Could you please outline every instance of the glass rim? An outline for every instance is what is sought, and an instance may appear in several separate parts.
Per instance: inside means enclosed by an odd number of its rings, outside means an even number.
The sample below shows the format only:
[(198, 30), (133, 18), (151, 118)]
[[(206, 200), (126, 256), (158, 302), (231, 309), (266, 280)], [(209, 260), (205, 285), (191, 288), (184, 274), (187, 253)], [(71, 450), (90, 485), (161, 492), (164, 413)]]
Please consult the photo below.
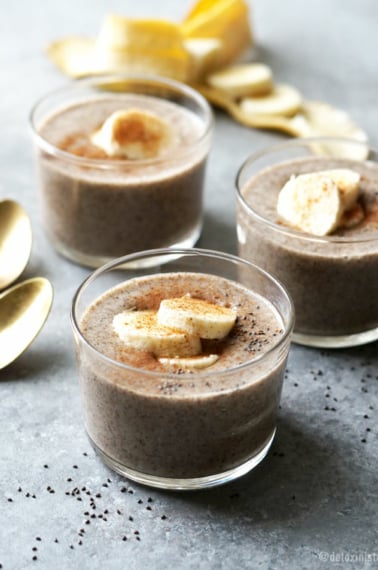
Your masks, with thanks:
[[(243, 265), (257, 271), (276, 286), (289, 307), (289, 318), (287, 323), (284, 327), (284, 334), (278, 339), (276, 343), (265, 352), (236, 366), (222, 370), (214, 371), (196, 372), (195, 379), (210, 378), (218, 376), (228, 376), (261, 362), (288, 342), (294, 327), (295, 313), (294, 305), (290, 295), (282, 283), (262, 268), (235, 255), (208, 249), (196, 248), (160, 248), (141, 251), (114, 259), (93, 271), (78, 287), (74, 295), (71, 306), (70, 319), (73, 330), (88, 349), (103, 360), (116, 367), (153, 378), (162, 377), (172, 379), (177, 378), (177, 373), (171, 372), (160, 372), (148, 370), (123, 363), (105, 355), (91, 344), (83, 334), (77, 316), (77, 308), (82, 294), (98, 277), (128, 262), (132, 262), (141, 257), (162, 256), (162, 255), (183, 257), (187, 255), (211, 257)], [(188, 380), (193, 381), (193, 375), (180, 375), (180, 381)]]
[[(91, 167), (109, 170), (118, 169), (123, 166), (129, 168), (134, 164), (141, 166), (149, 166), (161, 163), (174, 162), (192, 152), (194, 147), (203, 143), (212, 133), (215, 124), (214, 115), (210, 105), (200, 92), (188, 85), (173, 79), (151, 74), (101, 74), (81, 78), (57, 88), (40, 97), (31, 108), (29, 115), (29, 124), (35, 141), (42, 150), (57, 157), (81, 166)], [(154, 85), (169, 88), (173, 94), (174, 91), (182, 94), (195, 101), (204, 112), (204, 131), (191, 143), (183, 149), (178, 149), (173, 158), (169, 158), (169, 155), (161, 157), (136, 160), (118, 159), (104, 159), (81, 157), (59, 148), (39, 134), (36, 124), (36, 115), (42, 105), (58, 96), (67, 93), (80, 93), (81, 88), (104, 84), (104, 94), (111, 92), (106, 90), (106, 86), (117, 81), (129, 81), (141, 85)]]
[[(358, 236), (339, 236), (335, 235), (319, 236), (312, 235), (287, 227), (281, 225), (261, 215), (247, 202), (242, 193), (242, 186), (240, 182), (241, 177), (246, 168), (259, 159), (270, 154), (287, 149), (298, 147), (305, 147), (315, 143), (331, 143), (329, 142), (355, 145), (359, 147), (367, 147), (370, 153), (378, 154), (378, 150), (370, 146), (368, 142), (344, 137), (322, 136), (324, 137), (303, 137), (293, 140), (286, 141), (278, 144), (267, 146), (262, 149), (251, 154), (243, 161), (237, 172), (235, 182), (235, 187), (237, 198), (250, 215), (260, 224), (269, 228), (280, 234), (310, 242), (322, 244), (333, 244), (364, 243), (373, 242), (378, 240), (378, 231)], [(369, 162), (369, 157), (360, 162)], [(343, 158), (330, 155), (330, 158)], [(281, 164), (283, 160), (276, 163)]]

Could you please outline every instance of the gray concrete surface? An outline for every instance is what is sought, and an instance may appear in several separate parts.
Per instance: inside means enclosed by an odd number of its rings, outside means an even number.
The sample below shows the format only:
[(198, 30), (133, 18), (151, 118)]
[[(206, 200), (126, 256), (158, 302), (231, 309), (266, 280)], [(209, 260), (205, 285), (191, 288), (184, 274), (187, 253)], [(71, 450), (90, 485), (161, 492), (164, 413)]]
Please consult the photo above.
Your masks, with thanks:
[[(32, 217), (34, 242), (31, 260), (22, 278), (41, 274), (52, 280), (56, 294), (52, 313), (40, 336), (20, 359), (0, 373), (0, 568), (6, 570), (39, 569), (239, 569), (346, 569), (378, 567), (377, 507), (377, 450), (378, 344), (340, 351), (325, 351), (293, 346), (288, 365), (276, 440), (267, 459), (251, 474), (227, 486), (210, 491), (186, 494), (158, 492), (128, 482), (105, 468), (89, 446), (83, 429), (69, 320), (71, 297), (89, 270), (67, 262), (53, 251), (40, 225), (27, 115), (32, 105), (43, 93), (68, 82), (47, 59), (43, 50), (52, 39), (73, 34), (96, 34), (105, 13), (112, 11), (130, 15), (181, 18), (191, 3), (186, 0), (124, 2), (120, 0), (67, 0), (60, 2), (41, 0), (10, 2), (0, 0), (1, 125), (0, 130), (0, 196), (19, 200)], [(325, 100), (348, 110), (378, 147), (377, 67), (378, 37), (376, 30), (378, 6), (375, 0), (320, 0), (316, 2), (253, 0), (252, 16), (258, 42), (257, 58), (271, 65), (277, 78), (297, 86), (307, 98)], [(206, 191), (206, 222), (200, 246), (235, 252), (234, 179), (238, 166), (250, 152), (287, 137), (283, 135), (246, 129), (217, 112), (216, 134), (208, 172)]]

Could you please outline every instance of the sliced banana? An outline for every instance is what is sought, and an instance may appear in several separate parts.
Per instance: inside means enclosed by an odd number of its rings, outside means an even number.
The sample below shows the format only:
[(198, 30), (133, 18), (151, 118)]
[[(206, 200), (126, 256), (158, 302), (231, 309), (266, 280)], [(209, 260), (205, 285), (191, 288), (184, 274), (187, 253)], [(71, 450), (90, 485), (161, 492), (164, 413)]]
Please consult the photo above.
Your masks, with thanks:
[(303, 101), (302, 96), (298, 90), (290, 85), (282, 84), (277, 84), (270, 93), (265, 96), (257, 97), (247, 97), (242, 99), (240, 103), (241, 112), (245, 115), (256, 116), (262, 115), (269, 116), (280, 116), (289, 117), (294, 115), (301, 108)]
[(183, 358), (168, 358), (162, 357), (158, 359), (161, 364), (171, 367), (175, 369), (203, 369), (208, 367), (214, 364), (218, 360), (219, 356), (216, 354), (211, 354), (209, 355), (195, 356)]
[(283, 187), (279, 194), (277, 204), (277, 211), (280, 217), (286, 222), (292, 226), (305, 232), (317, 236), (324, 236), (331, 233), (337, 228), (340, 223), (343, 212), (339, 191), (336, 183), (330, 177), (315, 173), (310, 173), (291, 178)]
[(273, 87), (273, 79), (271, 69), (266, 65), (259, 63), (242, 63), (229, 66), (221, 70), (208, 75), (206, 81), (210, 86), (220, 90), (235, 98), (266, 95), (272, 91)]
[(274, 115), (253, 115), (243, 112), (239, 104), (232, 98), (224, 92), (208, 85), (196, 84), (194, 86), (210, 103), (227, 111), (235, 120), (244, 125), (251, 128), (268, 129), (281, 131), (294, 136), (299, 136), (296, 124), (297, 115), (295, 118)]
[(312, 147), (315, 153), (321, 155), (332, 155), (359, 160), (365, 160), (369, 154), (368, 138), (365, 132), (356, 124), (345, 111), (320, 101), (304, 101), (301, 111), (293, 120), (293, 125), (297, 137), (314, 137), (318, 136), (331, 137), (340, 137), (357, 141), (359, 144), (348, 144), (342, 141), (338, 142), (325, 142), (313, 143)]
[(342, 168), (344, 169), (334, 169), (317, 172), (321, 175), (330, 177), (336, 184), (339, 190), (341, 203), (343, 210), (346, 211), (354, 206), (358, 197), (359, 193), (360, 174), (357, 172), (350, 169)]
[(229, 308), (221, 306), (188, 296), (184, 296), (179, 298), (174, 298), (163, 300), (160, 304), (157, 317), (159, 323), (163, 325), (168, 326), (187, 331), (189, 334), (198, 336), (204, 339), (221, 339), (227, 336), (235, 323), (237, 315), (235, 311)]
[(120, 338), (124, 343), (137, 349), (147, 351), (154, 354), (157, 357), (182, 357), (193, 356), (201, 354), (201, 342), (198, 336), (194, 336), (182, 330), (178, 330), (172, 327), (163, 325), (157, 321), (157, 315), (156, 311), (126, 311), (116, 315), (113, 319), (113, 328)]
[(100, 129), (91, 136), (92, 143), (103, 149), (108, 156), (126, 158), (132, 160), (139, 160), (153, 158), (160, 155), (172, 145), (174, 138), (172, 130), (168, 124), (153, 113), (145, 110), (133, 109), (117, 111), (107, 118)]

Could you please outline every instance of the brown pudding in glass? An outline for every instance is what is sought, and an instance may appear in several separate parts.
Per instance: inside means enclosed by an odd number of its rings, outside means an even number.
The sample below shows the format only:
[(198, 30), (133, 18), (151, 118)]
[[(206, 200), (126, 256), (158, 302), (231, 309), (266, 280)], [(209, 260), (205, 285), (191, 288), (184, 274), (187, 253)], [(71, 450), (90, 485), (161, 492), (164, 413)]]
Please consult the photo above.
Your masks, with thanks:
[[(206, 101), (188, 87), (162, 80), (149, 80), (143, 94), (138, 82), (138, 93), (118, 93), (99, 88), (94, 94), (88, 89), (78, 101), (67, 97), (64, 104), (55, 103), (53, 110), (45, 110), (47, 103), (43, 101), (35, 108), (32, 119), (37, 151), (41, 208), (44, 225), (52, 242), (60, 253), (85, 265), (98, 266), (110, 259), (133, 252), (157, 247), (192, 246), (199, 237), (202, 223), (202, 199), (206, 159), (209, 151), (212, 120)], [(93, 143), (92, 136), (114, 112), (129, 109), (152, 112), (171, 129), (174, 135), (170, 144), (154, 157), (132, 159), (108, 155)], [(83, 89), (88, 83), (93, 90), (96, 79), (84, 82)]]
[[(296, 324), (293, 339), (303, 343), (318, 346), (345, 346), (373, 340), (378, 336), (378, 164), (373, 158), (365, 161), (325, 156), (313, 156), (280, 161), (260, 169), (247, 177), (241, 172), (239, 176), (237, 207), (237, 225), (240, 256), (256, 263), (277, 277), (287, 288), (293, 299), (296, 312)], [(292, 175), (296, 175), (339, 168), (348, 168), (360, 174), (359, 202), (364, 212), (363, 219), (354, 227), (341, 227), (325, 237), (317, 237), (289, 228), (277, 218), (277, 201), (279, 192)]]
[[(95, 350), (82, 347), (78, 353), (79, 376), (87, 431), (93, 443), (102, 456), (114, 466), (122, 466), (128, 470), (159, 477), (184, 479), (205, 477), (226, 472), (246, 462), (269, 446), (274, 435), (288, 345), (282, 352), (277, 348), (286, 336), (284, 321), (271, 302), (236, 282), (213, 275), (184, 272), (161, 274), (132, 279), (112, 288), (90, 305), (84, 314), (80, 326), (81, 334)], [(219, 359), (205, 370), (167, 369), (150, 353), (125, 346), (112, 327), (113, 316), (127, 309), (156, 310), (163, 299), (188, 295), (234, 309), (239, 317), (226, 339), (202, 341), (204, 353), (218, 354)], [(112, 366), (104, 357), (125, 366)]]

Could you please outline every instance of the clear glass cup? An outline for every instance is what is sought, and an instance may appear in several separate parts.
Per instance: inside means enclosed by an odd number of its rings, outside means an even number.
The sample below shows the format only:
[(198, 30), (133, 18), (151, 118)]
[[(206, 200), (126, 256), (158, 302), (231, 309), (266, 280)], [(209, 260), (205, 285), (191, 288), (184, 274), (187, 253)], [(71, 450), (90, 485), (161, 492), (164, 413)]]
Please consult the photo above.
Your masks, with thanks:
[[(378, 200), (376, 190), (378, 179), (378, 154), (364, 143), (351, 140), (327, 137), (290, 141), (255, 153), (248, 158), (241, 167), (236, 179), (236, 194), (238, 253), (242, 257), (257, 264), (277, 277), (286, 287), (294, 302), (297, 317), (292, 341), (306, 345), (320, 347), (344, 347), (362, 344), (378, 339)], [(366, 215), (360, 225), (323, 237), (317, 237), (291, 229), (277, 222), (276, 205), (279, 191), (291, 175), (335, 168), (351, 168), (361, 174), (361, 194)]]
[[(198, 92), (179, 82), (154, 76), (137, 76), (113, 75), (79, 80), (42, 98), (31, 111), (31, 120), (39, 184), (39, 192), (42, 220), (47, 233), (58, 252), (76, 262), (92, 267), (97, 267), (112, 259), (137, 251), (161, 247), (192, 247), (200, 236), (202, 224), (204, 176), (213, 128), (213, 116), (209, 104)], [(131, 108), (152, 112), (169, 123), (176, 139), (172, 148), (155, 158), (129, 160), (97, 156), (95, 151), (88, 142), (90, 137), (113, 112)]]
[[(71, 317), (75, 341), (79, 380), (86, 431), (93, 446), (104, 462), (112, 469), (137, 482), (160, 488), (185, 490), (215, 486), (237, 478), (254, 468), (266, 455), (274, 438), (277, 413), (293, 324), (293, 308), (285, 289), (272, 277), (257, 267), (232, 255), (199, 249), (157, 249), (127, 256), (113, 261), (96, 271), (85, 280), (74, 297)], [(122, 362), (97, 343), (97, 332), (107, 341), (112, 337), (111, 322), (114, 315), (128, 303), (135, 303), (130, 290), (125, 297), (119, 294), (122, 287), (132, 286), (134, 292), (140, 288), (133, 282), (136, 278), (149, 279), (166, 275), (164, 290), (158, 293), (164, 298), (177, 294), (177, 278), (183, 292), (210, 299), (217, 295), (228, 301), (238, 299), (240, 290), (249, 297), (251, 289), (261, 305), (267, 303), (280, 324), (280, 335), (270, 329), (270, 345), (259, 352), (260, 336), (248, 339), (255, 342), (252, 354), (243, 346), (242, 362), (227, 364), (215, 370), (211, 367), (185, 374), (144, 368)], [(104, 296), (119, 305), (108, 308), (104, 318), (97, 313), (89, 328), (85, 325), (89, 307), (93, 308)], [(253, 335), (251, 326), (245, 334)], [(156, 301), (156, 292), (150, 296)], [(265, 333), (259, 329), (258, 336)]]

